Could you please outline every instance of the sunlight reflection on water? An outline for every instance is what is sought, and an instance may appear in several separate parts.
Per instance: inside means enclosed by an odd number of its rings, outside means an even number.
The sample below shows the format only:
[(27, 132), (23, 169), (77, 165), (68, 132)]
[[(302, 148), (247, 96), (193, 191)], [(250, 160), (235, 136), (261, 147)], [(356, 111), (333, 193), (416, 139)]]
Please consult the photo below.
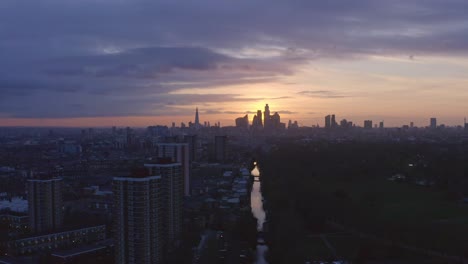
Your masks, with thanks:
[[(251, 171), (251, 175), (256, 178), (253, 184), (251, 194), (251, 204), (252, 212), (254, 216), (257, 220), (257, 230), (262, 232), (263, 228), (263, 224), (265, 220), (265, 212), (263, 208), (263, 198), (261, 192), (260, 186), (260, 182), (258, 181), (258, 177), (260, 177), (260, 172), (257, 166)], [(255, 263), (260, 264), (268, 264), (264, 256), (269, 247), (263, 244), (258, 244), (256, 252), (256, 259)]]

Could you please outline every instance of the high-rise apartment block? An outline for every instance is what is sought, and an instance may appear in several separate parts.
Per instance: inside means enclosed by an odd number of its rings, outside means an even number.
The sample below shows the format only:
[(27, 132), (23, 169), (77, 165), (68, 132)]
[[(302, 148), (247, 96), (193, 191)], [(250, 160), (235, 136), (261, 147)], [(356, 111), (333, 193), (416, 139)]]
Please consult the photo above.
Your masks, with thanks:
[(189, 152), (189, 160), (190, 162), (194, 162), (197, 161), (197, 154), (198, 140), (198, 136), (196, 135), (185, 135), (184, 138), (184, 143), (186, 143), (188, 144)]
[(227, 144), (227, 136), (215, 136), (215, 160), (218, 162), (223, 162), (226, 160), (227, 152), (226, 146)]
[(113, 186), (115, 213), (115, 241), (116, 263), (121, 264), (155, 264), (162, 263), (164, 246), (163, 201), (162, 197), (161, 176), (157, 175), (148, 175), (146, 168), (131, 177), (115, 177), (113, 181)]
[(169, 246), (178, 240), (182, 230), (182, 223), (183, 199), (184, 195), (182, 171), (182, 167), (180, 163), (165, 162), (159, 161), (163, 163), (151, 163), (143, 165), (148, 169), (149, 175), (157, 175), (161, 176), (161, 191), (160, 193), (162, 201), (163, 235), (164, 240), (169, 243)]
[(189, 144), (185, 143), (163, 143), (157, 145), (158, 151), (158, 158), (171, 158), (172, 162), (180, 163), (182, 167), (182, 173), (184, 180), (184, 195), (189, 196), (190, 194), (190, 165), (191, 163), (189, 153)]
[(62, 195), (63, 183), (62, 179), (42, 176), (34, 179), (30, 179), (27, 181), (29, 221), (31, 230), (36, 233), (43, 233), (52, 231), (61, 228), (63, 224), (63, 200)]

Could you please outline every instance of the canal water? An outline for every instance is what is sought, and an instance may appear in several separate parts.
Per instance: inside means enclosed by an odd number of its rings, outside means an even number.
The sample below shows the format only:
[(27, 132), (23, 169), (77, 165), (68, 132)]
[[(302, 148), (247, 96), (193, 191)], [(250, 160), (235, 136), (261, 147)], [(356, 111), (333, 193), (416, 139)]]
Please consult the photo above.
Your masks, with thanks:
[[(259, 180), (260, 172), (256, 165), (255, 168), (251, 171), (251, 175), (254, 176), (254, 180), (252, 189), (251, 194), (251, 206), (252, 212), (254, 216), (257, 220), (257, 230), (259, 233), (263, 231), (263, 225), (265, 221), (265, 212), (263, 208), (263, 198), (261, 192), (261, 187), (260, 189), (261, 184)], [(261, 264), (267, 264), (267, 261), (265, 259), (265, 254), (268, 249), (264, 242), (263, 237), (259, 237), (257, 241), (256, 255), (256, 259), (254, 263)]]

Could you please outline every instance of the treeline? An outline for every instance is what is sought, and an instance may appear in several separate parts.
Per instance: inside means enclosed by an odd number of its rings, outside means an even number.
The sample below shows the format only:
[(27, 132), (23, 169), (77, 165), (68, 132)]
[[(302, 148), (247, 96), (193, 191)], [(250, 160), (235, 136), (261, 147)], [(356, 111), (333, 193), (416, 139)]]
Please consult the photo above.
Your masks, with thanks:
[[(357, 143), (351, 142), (341, 143), (319, 142), (304, 145), (300, 144), (281, 144), (259, 159), (262, 173), (262, 191), (267, 203), (269, 257), (270, 263), (299, 263), (308, 260), (307, 246), (307, 237), (311, 234), (327, 231), (326, 221), (331, 219), (346, 225), (366, 229), (366, 231), (404, 242), (418, 243), (414, 236), (421, 236), (421, 240), (426, 240), (427, 228), (431, 229), (429, 221), (423, 222), (416, 229), (416, 223), (410, 233), (404, 230), (410, 227), (399, 224), (408, 221), (419, 221), (417, 217), (433, 216), (434, 213), (422, 208), (420, 214), (409, 220), (405, 218), (404, 210), (412, 210), (403, 206), (400, 211), (389, 207), (391, 199), (397, 206), (413, 199), (424, 205), (426, 192), (434, 192), (426, 196), (436, 199), (443, 199), (456, 201), (468, 193), (468, 158), (466, 145), (419, 143), (415, 144), (391, 143)], [(396, 187), (387, 184), (389, 178), (398, 174), (404, 176), (397, 179), (401, 185)], [(445, 244), (437, 245), (429, 244), (435, 249), (444, 248)], [(456, 208), (446, 214), (452, 216), (459, 212)], [(395, 189), (402, 193), (401, 198), (395, 193)], [(399, 232), (409, 234), (401, 237)], [(426, 189), (421, 194), (420, 188)]]

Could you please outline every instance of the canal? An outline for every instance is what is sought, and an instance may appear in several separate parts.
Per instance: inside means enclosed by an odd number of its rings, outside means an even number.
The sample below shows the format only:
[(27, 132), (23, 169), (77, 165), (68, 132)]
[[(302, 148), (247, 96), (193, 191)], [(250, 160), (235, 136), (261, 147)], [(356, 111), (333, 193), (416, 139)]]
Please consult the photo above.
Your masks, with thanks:
[[(257, 220), (257, 231), (260, 235), (263, 231), (263, 225), (265, 221), (265, 212), (263, 206), (263, 197), (261, 193), (260, 171), (254, 162), (255, 168), (251, 171), (251, 175), (254, 176), (254, 180), (252, 189), (251, 194), (251, 209), (254, 216)], [(265, 254), (268, 249), (263, 238), (263, 236), (259, 236), (257, 240), (256, 255), (256, 259), (254, 263), (261, 264), (267, 264), (267, 261), (265, 259)]]

